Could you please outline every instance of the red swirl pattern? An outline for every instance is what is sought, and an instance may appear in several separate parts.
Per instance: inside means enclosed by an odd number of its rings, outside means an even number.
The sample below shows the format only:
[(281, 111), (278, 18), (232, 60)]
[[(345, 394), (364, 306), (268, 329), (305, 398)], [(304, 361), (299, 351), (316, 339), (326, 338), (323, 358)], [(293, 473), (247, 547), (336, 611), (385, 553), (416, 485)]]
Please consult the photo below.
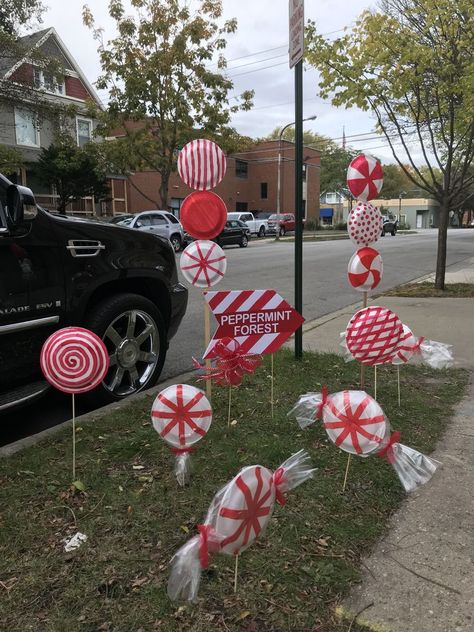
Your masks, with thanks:
[(109, 368), (109, 358), (107, 348), (101, 339), (94, 333), (86, 329), (78, 327), (69, 327), (58, 330), (47, 339), (42, 348), (40, 358), (40, 363), (43, 374), (49, 383), (60, 391), (71, 394), (80, 394), (96, 388), (103, 380)]

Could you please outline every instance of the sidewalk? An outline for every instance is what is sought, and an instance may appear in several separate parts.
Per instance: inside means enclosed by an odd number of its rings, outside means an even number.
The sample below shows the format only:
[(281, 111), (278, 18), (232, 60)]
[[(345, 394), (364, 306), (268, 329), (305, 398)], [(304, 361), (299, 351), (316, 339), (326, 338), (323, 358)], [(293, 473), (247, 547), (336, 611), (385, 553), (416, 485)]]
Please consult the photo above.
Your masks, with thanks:
[[(393, 517), (387, 534), (363, 562), (364, 573), (362, 581), (340, 608), (340, 615), (350, 623), (359, 612), (357, 623), (375, 632), (472, 632), (474, 628), (474, 470), (473, 462), (474, 442), (474, 386), (472, 380), (469, 391), (460, 405), (445, 436), (433, 456), (443, 463), (443, 467), (429, 484), (408, 497), (402, 507)], [(380, 297), (368, 303), (388, 306), (418, 335), (454, 345), (455, 366), (474, 370), (474, 299)], [(341, 353), (339, 333), (343, 331), (353, 313), (362, 306), (360, 302), (352, 306), (307, 324), (303, 337), (304, 349)], [(455, 269), (450, 269), (446, 279), (450, 282), (474, 282), (474, 258)], [(380, 371), (380, 384), (383, 385), (383, 367)]]

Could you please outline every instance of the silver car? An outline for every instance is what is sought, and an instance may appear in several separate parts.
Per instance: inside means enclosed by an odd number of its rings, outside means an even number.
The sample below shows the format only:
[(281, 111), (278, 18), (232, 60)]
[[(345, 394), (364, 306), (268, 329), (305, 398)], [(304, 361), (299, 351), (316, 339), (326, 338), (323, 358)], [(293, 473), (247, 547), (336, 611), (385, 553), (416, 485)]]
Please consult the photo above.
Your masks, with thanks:
[(110, 221), (115, 224), (138, 229), (144, 231), (150, 231), (167, 238), (171, 243), (176, 253), (181, 249), (184, 241), (184, 233), (182, 225), (176, 217), (170, 212), (161, 210), (151, 210), (134, 214), (124, 214), (113, 217)]

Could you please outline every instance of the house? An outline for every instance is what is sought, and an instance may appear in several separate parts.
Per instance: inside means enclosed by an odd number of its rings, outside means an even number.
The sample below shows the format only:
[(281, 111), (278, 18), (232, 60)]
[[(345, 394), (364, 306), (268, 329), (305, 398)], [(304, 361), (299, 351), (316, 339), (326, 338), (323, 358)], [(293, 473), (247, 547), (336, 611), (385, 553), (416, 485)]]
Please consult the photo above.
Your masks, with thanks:
[[(18, 174), (7, 174), (11, 179), (32, 189), (39, 203), (48, 208), (55, 208), (55, 192), (35, 177), (34, 164), (38, 159), (41, 149), (49, 147), (54, 141), (58, 125), (69, 130), (80, 147), (92, 140), (96, 123), (88, 114), (87, 104), (91, 101), (102, 108), (98, 95), (54, 28), (48, 28), (21, 38), (19, 42), (22, 53), (18, 59), (0, 59), (0, 87), (7, 82), (14, 82), (19, 88), (26, 84), (33, 89), (37, 98), (31, 99), (27, 90), (22, 98), (20, 89), (15, 100), (0, 97), (0, 144), (19, 150), (26, 165)], [(112, 198), (108, 204), (114, 211), (127, 211), (126, 184), (123, 178), (113, 178), (111, 182)], [(83, 198), (67, 210), (77, 213), (93, 214), (96, 210), (93, 198)], [(41, 57), (55, 61), (59, 70), (53, 74), (46, 70), (46, 65), (40, 61)], [(59, 111), (67, 113), (60, 119), (57, 115)]]
[[(263, 211), (276, 213), (279, 205), (281, 212), (295, 212), (295, 148), (294, 143), (287, 141), (270, 140), (260, 142), (250, 149), (227, 156), (227, 169), (225, 177), (213, 191), (223, 199), (229, 212)], [(129, 176), (130, 184), (128, 188), (128, 206), (131, 213), (159, 208), (160, 174), (154, 171), (135, 172)], [(303, 161), (303, 203), (304, 215), (307, 219), (319, 217), (319, 185), (320, 151), (304, 146)], [(184, 184), (177, 173), (172, 173), (169, 182), (167, 206), (179, 218), (181, 203), (193, 191)]]
[[(370, 203), (380, 208), (383, 215), (390, 215), (396, 217), (399, 221), (401, 227), (408, 227), (413, 229), (434, 228), (438, 227), (439, 204), (434, 199), (428, 198), (403, 198), (399, 197), (394, 199), (379, 199), (371, 200)], [(347, 221), (347, 217), (350, 209), (346, 202), (344, 210), (344, 221)], [(352, 204), (356, 205), (357, 201)]]
[(347, 197), (341, 192), (336, 192), (322, 192), (320, 199), (320, 207), (319, 222), (324, 226), (334, 226), (344, 221), (344, 206), (347, 205)]

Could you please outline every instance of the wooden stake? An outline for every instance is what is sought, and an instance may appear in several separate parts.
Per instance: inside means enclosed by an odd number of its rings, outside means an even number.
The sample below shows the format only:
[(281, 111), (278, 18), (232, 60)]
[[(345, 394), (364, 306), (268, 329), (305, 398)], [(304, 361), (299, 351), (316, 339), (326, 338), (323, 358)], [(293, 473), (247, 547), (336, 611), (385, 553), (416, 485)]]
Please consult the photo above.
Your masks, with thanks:
[(274, 418), (274, 354), (271, 354), (271, 411), (272, 421)]
[[(362, 362), (360, 368), (360, 385), (361, 389), (365, 389), (365, 366)], [(366, 308), (368, 303), (368, 292), (366, 291), (364, 292), (363, 293), (363, 308)]]
[(235, 557), (235, 562), (234, 581), (234, 593), (238, 592), (237, 591), (238, 575), (238, 563), (239, 557), (238, 553)]
[[(210, 310), (204, 298), (204, 335), (205, 348), (206, 350), (210, 342)], [(212, 387), (211, 380), (207, 378), (206, 383), (206, 394), (209, 400), (210, 400), (212, 393)], [(208, 358), (205, 361), (207, 371), (211, 366), (211, 362)], [(209, 288), (206, 289), (209, 290)]]
[(229, 386), (229, 390), (228, 407), (228, 427), (230, 427), (231, 419), (231, 410), (232, 388), (233, 387)]
[(401, 366), (397, 365), (397, 374), (398, 392), (398, 402), (399, 408), (401, 405), (401, 398), (400, 379), (400, 367)]
[(342, 488), (343, 493), (344, 493), (346, 486), (348, 475), (349, 468), (351, 459), (351, 454), (349, 454), (348, 457), (346, 467), (344, 480), (343, 485), (343, 490)]
[(72, 397), (72, 422), (73, 444), (73, 454), (72, 471), (73, 483), (76, 479), (76, 443), (75, 420), (75, 397), (73, 392)]
[(377, 365), (375, 365), (374, 368), (374, 398), (376, 401), (377, 397)]

